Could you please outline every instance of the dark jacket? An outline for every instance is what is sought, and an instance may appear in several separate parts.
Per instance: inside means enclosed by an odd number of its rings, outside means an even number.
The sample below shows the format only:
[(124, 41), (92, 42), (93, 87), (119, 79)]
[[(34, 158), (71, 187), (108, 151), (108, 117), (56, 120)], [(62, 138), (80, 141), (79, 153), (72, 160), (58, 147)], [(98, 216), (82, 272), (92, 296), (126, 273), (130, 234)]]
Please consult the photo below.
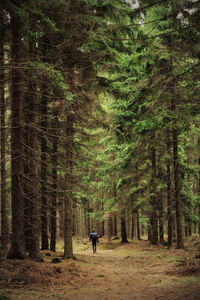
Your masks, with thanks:
[(90, 235), (90, 241), (94, 242), (98, 242), (98, 237), (99, 239), (98, 233), (94, 232), (91, 232)]

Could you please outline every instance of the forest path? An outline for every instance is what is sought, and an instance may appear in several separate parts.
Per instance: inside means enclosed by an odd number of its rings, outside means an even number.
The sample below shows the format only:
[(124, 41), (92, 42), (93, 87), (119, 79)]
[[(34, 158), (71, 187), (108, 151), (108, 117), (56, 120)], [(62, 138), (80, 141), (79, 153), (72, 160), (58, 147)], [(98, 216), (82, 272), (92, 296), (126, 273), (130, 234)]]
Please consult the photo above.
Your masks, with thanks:
[[(21, 285), (18, 289), (14, 287), (8, 289), (4, 289), (2, 295), (9, 296), (9, 300), (51, 300), (55, 299), (68, 300), (170, 300), (200, 300), (200, 268), (198, 273), (184, 273), (185, 267), (183, 262), (194, 262), (194, 257), (197, 250), (167, 250), (166, 247), (152, 246), (146, 241), (134, 241), (128, 244), (122, 245), (117, 242), (110, 244), (103, 242), (98, 243), (97, 253), (92, 254), (91, 244), (87, 242), (80, 242), (74, 251), (77, 260), (64, 260), (59, 264), (48, 263), (52, 260), (53, 253), (49, 256), (44, 255), (46, 262), (42, 263), (16, 262), (15, 269), (18, 269), (18, 278), (21, 271), (19, 268), (28, 273), (23, 277), (31, 275), (30, 278), (39, 276), (37, 285), (31, 284)], [(45, 283), (47, 278), (48, 284)]]
[[(135, 241), (134, 243), (123, 245), (109, 250), (98, 249), (96, 254), (91, 254), (91, 249), (86, 249), (77, 253), (83, 263), (88, 264), (89, 270), (88, 284), (77, 288), (77, 292), (75, 296), (74, 300), (106, 300), (110, 299), (115, 300), (135, 300), (174, 299), (200, 299), (200, 278), (186, 277), (181, 276), (177, 271), (176, 264), (181, 260), (187, 257), (188, 253), (183, 250), (173, 250), (169, 251), (165, 248), (152, 246), (147, 242), (143, 241), (139, 242)], [(193, 290), (191, 292), (191, 286), (193, 286)], [(110, 245), (111, 249), (114, 246)]]

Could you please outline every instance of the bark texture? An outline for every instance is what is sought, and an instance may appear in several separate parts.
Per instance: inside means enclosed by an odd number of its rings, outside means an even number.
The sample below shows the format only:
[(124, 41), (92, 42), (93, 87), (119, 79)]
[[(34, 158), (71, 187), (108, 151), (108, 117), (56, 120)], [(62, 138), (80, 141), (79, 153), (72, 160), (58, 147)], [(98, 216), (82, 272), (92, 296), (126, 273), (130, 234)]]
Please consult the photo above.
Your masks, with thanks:
[(72, 188), (72, 180), (73, 158), (73, 136), (74, 132), (73, 127), (73, 115), (69, 115), (67, 118), (66, 131), (66, 173), (65, 177), (66, 183), (66, 196), (64, 208), (65, 227), (64, 230), (64, 257), (65, 259), (72, 258), (74, 257), (73, 252), (72, 238), (73, 232), (73, 209)]
[(25, 254), (24, 229), (24, 212), (23, 189), (23, 130), (22, 115), (23, 105), (22, 84), (20, 68), (20, 64), (22, 63), (21, 50), (22, 37), (21, 35), (22, 29), (22, 25), (19, 17), (15, 15), (11, 15), (12, 41), (12, 51), (11, 55), (12, 59), (12, 85), (11, 89), (12, 99), (12, 118), (11, 141), (11, 176), (12, 220), (12, 234), (11, 247), (8, 254), (8, 258), (13, 258), (24, 259), (26, 255)]

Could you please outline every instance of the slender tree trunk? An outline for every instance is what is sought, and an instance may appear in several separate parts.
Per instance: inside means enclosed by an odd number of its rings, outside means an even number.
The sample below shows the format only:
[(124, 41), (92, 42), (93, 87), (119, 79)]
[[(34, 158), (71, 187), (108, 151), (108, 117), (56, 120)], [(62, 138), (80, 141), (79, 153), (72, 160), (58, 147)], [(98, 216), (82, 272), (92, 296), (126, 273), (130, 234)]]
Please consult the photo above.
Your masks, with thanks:
[[(93, 226), (95, 230), (95, 231), (99, 233), (100, 229), (100, 224), (101, 226), (99, 219), (94, 219), (94, 226)], [(101, 209), (101, 204), (98, 202), (96, 202), (94, 206), (95, 211), (100, 211)]]
[[(174, 190), (174, 201), (176, 208), (176, 221), (177, 243), (177, 249), (184, 248), (183, 226), (183, 212), (181, 200), (181, 193), (180, 178), (179, 163), (178, 142), (179, 144), (178, 133), (176, 114), (177, 109), (176, 106), (176, 99), (177, 97), (174, 86), (174, 82), (170, 79), (168, 86), (168, 90), (170, 91), (171, 95), (171, 111), (175, 118), (173, 125), (172, 132), (172, 137), (173, 159), (173, 168)], [(167, 69), (165, 65), (165, 71), (166, 73), (166, 69), (168, 73), (173, 71), (172, 62), (171, 60)], [(168, 39), (168, 46), (171, 47), (171, 35)]]
[[(198, 226), (198, 232), (200, 236), (200, 205), (199, 203), (198, 210), (199, 219)], [(199, 174), (198, 187), (198, 194), (200, 197), (200, 172), (199, 170)], [(198, 158), (198, 164), (200, 169), (200, 154)], [(198, 145), (200, 148), (200, 138), (198, 141)]]
[[(176, 215), (177, 235), (177, 249), (184, 248), (183, 229), (183, 218), (182, 207), (180, 189), (180, 183), (179, 164), (178, 145), (178, 135), (176, 127), (176, 124), (175, 127), (172, 132), (173, 144), (173, 153), (174, 173), (174, 185), (175, 191), (174, 195), (175, 195), (176, 211)], [(176, 110), (175, 105), (172, 101), (172, 110), (174, 111)]]
[(151, 155), (152, 173), (152, 180), (151, 189), (152, 197), (151, 195), (152, 205), (152, 214), (151, 218), (152, 222), (152, 238), (151, 242), (154, 246), (155, 245), (158, 243), (158, 205), (157, 201), (158, 201), (157, 197), (156, 188), (156, 177), (157, 173), (156, 166), (156, 151), (154, 147), (152, 147), (151, 151)]
[(116, 236), (118, 235), (117, 222), (117, 215), (118, 214), (114, 213), (113, 218), (113, 235)]
[[(1, 237), (0, 250), (1, 248), (0, 259), (2, 260), (6, 259), (8, 245), (9, 239), (9, 229), (7, 213), (7, 206), (8, 206), (7, 202), (6, 183), (7, 185), (6, 178), (6, 165), (5, 161), (6, 155), (6, 149), (5, 144), (6, 146), (5, 127), (5, 110), (6, 112), (5, 103), (5, 89), (4, 85), (5, 81), (4, 62), (4, 35), (5, 37), (4, 31), (3, 24), (0, 30), (0, 114), (1, 118), (0, 129), (0, 135), (1, 151), (0, 156), (1, 162), (0, 166), (1, 170), (1, 233)], [(3, 12), (4, 11), (0, 11), (0, 17), (3, 21), (4, 15), (3, 17)], [(1, 10), (1, 6), (0, 5), (0, 10)]]
[[(24, 137), (25, 149), (24, 153), (25, 157), (24, 168), (25, 175), (24, 182), (24, 201), (25, 205), (24, 210), (24, 221), (25, 237), (26, 249), (29, 253), (32, 260), (41, 261), (42, 259), (39, 248), (39, 239), (40, 235), (39, 220), (39, 211), (38, 188), (38, 157), (37, 153), (38, 147), (38, 142), (36, 129), (37, 119), (37, 86), (32, 75), (31, 69), (28, 73), (29, 80), (27, 85), (27, 89), (26, 102), (24, 106), (24, 114), (25, 132)], [(28, 52), (30, 61), (35, 51), (34, 45), (30, 40)]]
[(188, 227), (187, 225), (188, 229), (188, 233), (187, 231), (188, 235), (188, 236), (192, 236), (192, 222), (190, 219), (188, 222)]
[[(26, 97), (26, 102), (24, 106), (24, 112), (23, 110), (24, 118), (24, 125), (25, 123), (24, 132), (24, 145), (25, 143), (24, 152), (25, 161), (24, 164), (24, 178), (23, 182), (24, 198), (24, 226), (25, 242), (25, 246), (26, 252), (30, 253), (31, 249), (31, 238), (32, 234), (31, 225), (31, 215), (32, 213), (31, 208), (30, 187), (30, 185), (34, 184), (30, 181), (30, 175), (31, 171), (30, 166), (30, 158), (31, 160), (30, 147), (30, 138), (29, 126), (30, 110), (32, 110), (32, 108), (30, 104), (29, 93), (29, 92), (27, 92)], [(30, 89), (30, 84), (31, 83), (27, 84), (27, 90), (29, 91)], [(31, 76), (30, 71), (28, 76)]]
[[(103, 219), (100, 223), (99, 237), (105, 236), (104, 235), (104, 225), (105, 223)], [(104, 207), (103, 203), (102, 202), (101, 209), (103, 213)]]
[(43, 88), (43, 92), (41, 100), (41, 119), (42, 117), (41, 126), (42, 133), (41, 136), (41, 234), (42, 232), (41, 239), (41, 249), (44, 250), (48, 250), (49, 248), (48, 235), (48, 209), (47, 196), (48, 192), (47, 185), (48, 185), (47, 180), (47, 171), (48, 167), (47, 154), (47, 112), (48, 114), (47, 107), (48, 100), (47, 97), (47, 93), (48, 93), (46, 85), (44, 85)]
[[(33, 79), (29, 83), (29, 92), (28, 119), (28, 138), (29, 136), (28, 145), (28, 149), (29, 155), (28, 159), (30, 174), (29, 172), (28, 192), (30, 204), (30, 227), (31, 231), (30, 242), (30, 246), (29, 253), (31, 258), (37, 261), (41, 261), (42, 260), (39, 248), (39, 210), (38, 191), (37, 168), (37, 137), (36, 128), (35, 128), (37, 121), (37, 109), (36, 98), (37, 100), (36, 93), (37, 88)], [(33, 47), (30, 47), (31, 52)]]
[(152, 218), (153, 217), (149, 218), (148, 231), (148, 241), (150, 241), (151, 243), (152, 239)]
[(65, 178), (66, 182), (66, 198), (64, 208), (65, 214), (65, 218), (64, 239), (64, 257), (65, 259), (72, 258), (74, 257), (73, 253), (72, 232), (73, 228), (72, 227), (73, 222), (72, 218), (73, 214), (73, 209), (72, 188), (72, 181), (73, 159), (73, 136), (74, 132), (73, 127), (73, 117), (74, 116), (70, 115), (67, 117), (66, 132), (66, 174)]
[(52, 161), (52, 182), (53, 180), (52, 189), (52, 193), (51, 212), (51, 220), (50, 225), (51, 223), (51, 228), (50, 233), (51, 231), (50, 244), (50, 250), (55, 251), (56, 249), (56, 230), (57, 206), (57, 190), (58, 186), (57, 177), (57, 169), (58, 157), (57, 153), (58, 149), (58, 138), (57, 136), (58, 132), (57, 128), (58, 122), (58, 114), (56, 110), (54, 113), (53, 123), (52, 121), (53, 137), (53, 142)]
[[(118, 228), (117, 224), (118, 226), (117, 221), (117, 213), (113, 213), (113, 235), (116, 236), (118, 235)], [(116, 188), (114, 185), (113, 190), (113, 196), (116, 200), (117, 196)], [(114, 157), (113, 158), (114, 160)]]
[[(200, 221), (199, 222), (198, 227), (198, 233), (200, 236)], [(199, 217), (199, 221), (200, 220), (200, 205), (199, 206), (198, 211)]]
[[(29, 132), (28, 124), (29, 120), (29, 113), (28, 115), (29, 110), (28, 103), (29, 103), (29, 99), (28, 98), (24, 107), (24, 121), (25, 125), (24, 140), (24, 144), (26, 145), (24, 148), (24, 155), (25, 159), (24, 168), (24, 178), (23, 182), (24, 188), (23, 186), (24, 194), (24, 224), (25, 244), (25, 248), (26, 252), (30, 252), (31, 246), (31, 223), (30, 219), (31, 215), (31, 207), (30, 203), (29, 186), (30, 184), (29, 179), (30, 173), (29, 158), (30, 160), (29, 153)], [(29, 95), (26, 95), (27, 99)]]
[(22, 84), (20, 68), (21, 58), (21, 42), (22, 38), (21, 33), (22, 32), (21, 21), (16, 15), (12, 15), (11, 18), (12, 40), (12, 85), (11, 89), (12, 97), (12, 118), (11, 141), (11, 183), (12, 205), (12, 234), (11, 247), (8, 254), (8, 258), (13, 258), (24, 259), (25, 257), (24, 225), (24, 212), (23, 189), (23, 132), (22, 115), (23, 105)]
[(134, 239), (137, 237), (137, 214), (134, 209), (132, 212), (132, 223), (131, 234), (131, 238)]
[(90, 219), (88, 214), (89, 204), (89, 200), (87, 200), (85, 215), (86, 220), (85, 224), (86, 222), (86, 230), (87, 238), (89, 236), (90, 232)]
[(111, 241), (112, 227), (112, 218), (110, 214), (109, 215), (107, 222), (107, 237), (109, 244)]
[(159, 242), (162, 244), (164, 244), (164, 210), (163, 203), (162, 194), (160, 194), (159, 209)]
[(171, 144), (170, 137), (170, 133), (168, 130), (167, 135), (167, 152), (168, 156), (167, 163), (167, 175), (167, 208), (168, 226), (168, 247), (170, 248), (172, 244), (173, 234), (173, 221), (172, 208), (173, 202), (172, 204), (172, 199), (171, 178), (171, 165), (170, 161), (171, 153)]
[(128, 243), (126, 229), (126, 220), (125, 215), (125, 211), (124, 209), (121, 213), (121, 243)]
[(137, 212), (137, 239), (140, 240), (141, 240), (140, 227), (140, 214), (138, 209)]

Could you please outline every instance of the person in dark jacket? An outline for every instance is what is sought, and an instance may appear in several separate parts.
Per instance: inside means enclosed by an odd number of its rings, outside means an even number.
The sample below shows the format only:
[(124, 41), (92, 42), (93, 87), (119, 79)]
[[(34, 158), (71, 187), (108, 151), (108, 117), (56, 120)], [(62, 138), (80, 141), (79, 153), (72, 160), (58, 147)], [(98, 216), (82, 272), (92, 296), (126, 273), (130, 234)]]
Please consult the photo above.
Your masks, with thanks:
[(96, 246), (98, 241), (99, 243), (99, 236), (97, 232), (95, 232), (94, 228), (90, 234), (90, 241), (92, 241), (92, 247), (93, 253), (96, 253)]

